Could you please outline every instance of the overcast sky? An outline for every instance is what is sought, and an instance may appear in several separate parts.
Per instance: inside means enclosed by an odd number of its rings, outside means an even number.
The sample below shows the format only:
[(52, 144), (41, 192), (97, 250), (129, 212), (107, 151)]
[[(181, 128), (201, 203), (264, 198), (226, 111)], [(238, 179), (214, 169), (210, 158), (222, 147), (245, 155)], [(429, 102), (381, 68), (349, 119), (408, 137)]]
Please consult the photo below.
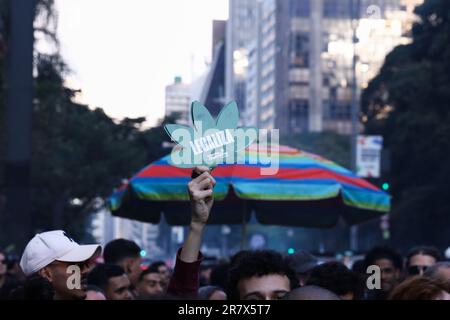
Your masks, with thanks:
[(146, 116), (151, 125), (164, 115), (164, 87), (173, 81), (174, 76), (181, 75), (188, 83), (192, 76), (199, 76), (206, 70), (205, 63), (211, 60), (212, 19), (224, 20), (228, 18), (228, 0), (57, 0), (58, 18), (58, 32), (62, 47), (62, 55), (74, 73), (66, 80), (69, 86), (83, 90), (82, 101), (93, 107), (101, 107), (111, 116), (116, 118)]

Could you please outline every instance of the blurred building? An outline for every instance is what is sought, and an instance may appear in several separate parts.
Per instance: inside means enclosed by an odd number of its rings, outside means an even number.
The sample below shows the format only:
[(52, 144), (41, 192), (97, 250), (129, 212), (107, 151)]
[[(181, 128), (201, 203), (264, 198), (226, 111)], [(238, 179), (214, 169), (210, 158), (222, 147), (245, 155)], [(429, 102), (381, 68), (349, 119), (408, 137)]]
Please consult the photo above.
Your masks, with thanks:
[[(234, 99), (243, 103), (246, 124), (268, 129), (277, 128), (281, 130), (281, 134), (307, 132), (333, 131), (344, 134), (351, 133), (352, 74), (354, 51), (357, 58), (356, 68), (358, 89), (363, 89), (378, 72), (384, 61), (386, 55), (396, 46), (410, 42), (410, 31), (415, 18), (412, 10), (424, 0), (256, 0), (250, 1), (230, 0), (230, 18), (228, 27), (227, 50), (227, 100)], [(357, 44), (353, 43), (354, 30), (356, 30)]]
[(173, 84), (166, 86), (165, 93), (165, 104), (166, 108), (165, 112), (165, 116), (176, 115), (178, 119), (177, 123), (184, 124), (188, 124), (190, 120), (190, 115), (189, 113), (191, 101), (191, 92), (190, 85), (183, 83), (181, 77), (177, 76), (174, 80)]
[(222, 108), (226, 104), (225, 91), (226, 53), (227, 42), (226, 27), (226, 22), (215, 20), (213, 24), (212, 61), (206, 74), (202, 80), (200, 79), (197, 81), (201, 81), (202, 85), (199, 101), (208, 108), (208, 109), (213, 116), (217, 116)]
[(229, 18), (226, 30), (226, 54), (225, 95), (227, 102), (232, 100), (236, 101), (240, 110), (244, 109), (245, 104), (247, 71), (249, 50), (248, 45), (253, 42), (257, 35), (258, 22), (257, 15), (257, 9), (259, 5), (259, 0), (229, 0)]
[(92, 235), (98, 243), (104, 245), (114, 239), (122, 238), (134, 241), (145, 251), (146, 258), (153, 259), (160, 259), (165, 253), (161, 247), (157, 245), (157, 240), (160, 234), (159, 226), (142, 222), (119, 218), (113, 216), (107, 208), (103, 207), (93, 214), (91, 225), (92, 231)]
[(226, 36), (227, 21), (223, 20), (213, 20), (213, 26), (212, 41), (212, 45), (211, 50), (212, 48), (211, 56), (214, 60), (214, 58), (216, 54), (215, 50), (216, 46), (217, 45), (222, 42), (223, 43), (225, 42)]

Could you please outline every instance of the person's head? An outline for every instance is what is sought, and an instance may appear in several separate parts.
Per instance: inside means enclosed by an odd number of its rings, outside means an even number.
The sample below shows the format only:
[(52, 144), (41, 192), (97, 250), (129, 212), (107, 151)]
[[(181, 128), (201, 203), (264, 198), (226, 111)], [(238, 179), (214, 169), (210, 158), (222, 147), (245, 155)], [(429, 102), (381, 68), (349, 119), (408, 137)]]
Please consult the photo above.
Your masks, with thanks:
[(262, 251), (248, 251), (233, 263), (229, 272), (229, 282), (227, 292), (227, 296), (232, 300), (273, 300), (282, 298), (293, 288), (297, 285), (297, 280), (294, 271), (290, 269), (287, 263), (281, 254), (267, 249)]
[(320, 287), (307, 285), (302, 287), (294, 289), (285, 296), (284, 300), (341, 300), (339, 296), (329, 290)]
[(142, 271), (140, 267), (141, 263), (141, 248), (133, 241), (128, 240), (124, 239), (117, 239), (110, 242), (105, 246), (103, 255), (105, 264), (114, 264), (120, 266), (126, 273), (133, 286), (137, 285), (141, 271)]
[(450, 282), (450, 262), (439, 262), (430, 267), (425, 271), (424, 276), (427, 277), (439, 279), (443, 281), (447, 281)]
[(36, 234), (28, 243), (23, 253), (20, 263), (21, 268), (25, 275), (29, 276), (36, 273), (47, 280), (51, 285), (55, 292), (54, 298), (67, 300), (78, 299), (84, 299), (86, 296), (86, 277), (88, 273), (92, 268), (94, 264), (94, 260), (101, 254), (101, 247), (98, 245), (79, 245), (63, 231), (59, 230)]
[(165, 262), (161, 260), (157, 261), (156, 261), (151, 264), (150, 264), (149, 268), (158, 270), (161, 276), (161, 280), (165, 289), (167, 289), (167, 288), (169, 284), (171, 273), (171, 271)]
[(160, 260), (152, 263), (149, 267), (153, 268), (151, 269), (155, 269), (165, 278), (166, 278), (170, 276), (170, 271), (167, 265), (164, 261)]
[(106, 300), (105, 294), (104, 293), (101, 289), (97, 287), (92, 285), (88, 285), (86, 291), (86, 296), (85, 300)]
[(339, 296), (343, 300), (351, 300), (356, 299), (361, 291), (361, 287), (362, 287), (359, 276), (351, 271), (341, 262), (327, 262), (313, 268), (307, 281), (306, 280), (306, 285), (320, 287), (331, 291)]
[(306, 285), (305, 284), (311, 270), (318, 265), (318, 261), (316, 257), (304, 250), (300, 251), (287, 257), (287, 261), (291, 269), (295, 271), (300, 286)]
[(87, 280), (89, 285), (95, 286), (101, 289), (104, 293), (107, 300), (128, 300), (132, 299), (130, 288), (130, 282), (124, 270), (120, 266), (112, 264), (98, 264), (89, 274)]
[(442, 259), (441, 254), (438, 249), (432, 247), (422, 246), (420, 247), (416, 247), (410, 250), (407, 255), (406, 260), (406, 271), (408, 276), (423, 275), (427, 268), (428, 268), (440, 261)]
[(450, 284), (449, 282), (431, 278), (419, 276), (415, 276), (408, 279), (403, 282), (396, 287), (391, 293), (389, 299), (392, 300), (450, 300)]
[(0, 253), (0, 277), (3, 277), (7, 272), (7, 265), (6, 256), (1, 250)]
[(219, 287), (215, 286), (205, 286), (198, 289), (198, 298), (202, 300), (227, 300), (227, 296), (223, 289)]
[(391, 291), (397, 284), (400, 278), (402, 269), (402, 259), (401, 255), (397, 253), (394, 249), (384, 246), (378, 246), (380, 247), (375, 247), (368, 252), (365, 257), (364, 264), (367, 271), (368, 266), (374, 265), (379, 266), (381, 273), (381, 287), (382, 291), (387, 292)]
[(164, 288), (165, 284), (162, 276), (159, 272), (157, 268), (150, 267), (145, 270), (141, 272), (138, 283), (136, 287), (136, 291), (139, 299), (150, 299), (161, 296), (164, 292)]

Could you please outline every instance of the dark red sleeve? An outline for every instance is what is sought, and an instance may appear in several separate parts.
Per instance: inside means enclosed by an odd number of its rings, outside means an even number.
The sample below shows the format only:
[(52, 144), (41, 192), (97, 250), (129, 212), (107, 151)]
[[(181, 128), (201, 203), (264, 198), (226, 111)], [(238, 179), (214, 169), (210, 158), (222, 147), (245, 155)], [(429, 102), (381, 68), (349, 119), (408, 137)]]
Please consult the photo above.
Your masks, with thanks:
[(172, 275), (170, 280), (167, 292), (170, 295), (187, 298), (192, 298), (196, 297), (199, 287), (199, 272), (200, 264), (203, 259), (202, 253), (200, 251), (197, 261), (191, 263), (187, 263), (181, 260), (180, 257), (181, 247), (177, 253), (175, 267)]

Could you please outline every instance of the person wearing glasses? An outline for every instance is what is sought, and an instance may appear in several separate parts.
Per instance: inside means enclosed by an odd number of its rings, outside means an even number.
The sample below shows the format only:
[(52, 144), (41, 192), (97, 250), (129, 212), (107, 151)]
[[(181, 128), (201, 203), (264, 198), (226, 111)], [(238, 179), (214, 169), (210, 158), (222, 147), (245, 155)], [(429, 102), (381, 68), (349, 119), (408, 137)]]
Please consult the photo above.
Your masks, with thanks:
[(379, 289), (369, 290), (366, 293), (366, 299), (371, 300), (385, 300), (393, 289), (397, 286), (401, 279), (403, 263), (401, 255), (391, 248), (386, 246), (378, 246), (370, 250), (366, 255), (364, 260), (364, 264), (366, 271), (369, 266), (379, 266), (381, 274), (380, 276), (381, 288)]
[(407, 277), (410, 277), (418, 275), (423, 275), (428, 268), (434, 265), (438, 262), (442, 260), (442, 256), (438, 249), (433, 247), (423, 246), (412, 248), (408, 253), (406, 259), (406, 265)]

